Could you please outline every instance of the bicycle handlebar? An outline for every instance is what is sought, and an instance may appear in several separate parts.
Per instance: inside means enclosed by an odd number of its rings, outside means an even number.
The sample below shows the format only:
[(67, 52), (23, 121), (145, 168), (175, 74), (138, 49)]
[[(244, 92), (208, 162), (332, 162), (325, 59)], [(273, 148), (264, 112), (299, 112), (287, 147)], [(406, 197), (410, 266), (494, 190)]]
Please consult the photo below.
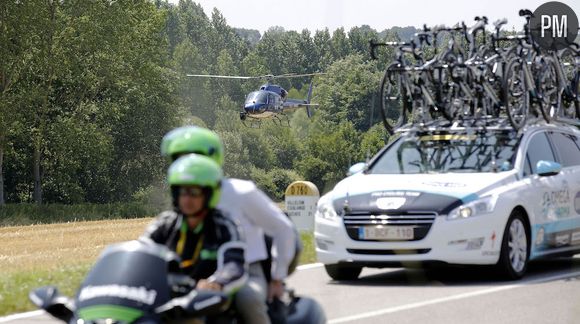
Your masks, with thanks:
[(415, 47), (416, 47), (414, 43), (402, 42), (394, 42), (390, 41), (388, 42), (376, 42), (373, 38), (369, 41), (371, 56), (372, 59), (377, 59), (377, 56), (375, 54), (375, 48), (381, 46), (395, 47), (399, 47), (401, 51), (407, 52), (415, 54)]
[(519, 16), (524, 17), (526, 17), (526, 19), (531, 19), (529, 18), (535, 17), (533, 13), (533, 12), (528, 9), (521, 9), (519, 12)]
[(428, 32), (417, 32), (419, 33), (415, 33), (414, 36), (417, 37), (420, 43), (420, 44), (425, 43), (430, 46), (432, 45), (432, 43), (429, 38), (433, 36), (432, 33)]
[(503, 18), (503, 19), (496, 20), (493, 24), (494, 25), (496, 29), (500, 29), (502, 25), (508, 24), (507, 23), (507, 18)]
[(486, 25), (488, 21), (488, 18), (485, 16), (480, 16), (482, 17), (477, 16), (473, 19), (476, 21), (481, 21), (481, 20), (485, 21)]
[(480, 30), (484, 29), (488, 22), (487, 18), (484, 16), (483, 18), (477, 17), (474, 19), (478, 22), (476, 24), (469, 28), (469, 29), (468, 33), (474, 36)]
[(465, 27), (456, 25), (452, 27), (448, 27), (443, 25), (437, 25), (435, 26), (434, 26), (430, 29), (434, 32), (442, 32), (440, 31), (455, 32), (462, 31), (464, 28)]

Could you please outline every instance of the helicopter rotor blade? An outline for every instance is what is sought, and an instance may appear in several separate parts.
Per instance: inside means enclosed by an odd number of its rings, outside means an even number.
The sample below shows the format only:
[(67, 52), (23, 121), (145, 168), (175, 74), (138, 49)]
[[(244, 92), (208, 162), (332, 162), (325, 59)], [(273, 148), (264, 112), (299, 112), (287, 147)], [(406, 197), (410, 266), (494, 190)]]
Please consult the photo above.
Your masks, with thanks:
[(197, 77), (210, 78), (233, 79), (240, 79), (244, 80), (259, 79), (265, 79), (270, 80), (280, 78), (293, 78), (313, 76), (326, 74), (327, 73), (322, 73), (314, 73), (300, 74), (290, 73), (279, 75), (273, 75), (271, 74), (259, 76), (240, 76), (220, 75), (198, 74), (187, 74), (186, 77)]
[(327, 73), (319, 72), (318, 73), (314, 73), (298, 74), (290, 73), (274, 76), (269, 76), (272, 78), (292, 78), (303, 77), (320, 75), (324, 75)]
[(187, 77), (198, 77), (213, 78), (232, 79), (260, 79), (263, 77), (259, 76), (257, 77), (245, 76), (236, 76), (216, 75), (209, 75), (191, 74), (187, 74)]

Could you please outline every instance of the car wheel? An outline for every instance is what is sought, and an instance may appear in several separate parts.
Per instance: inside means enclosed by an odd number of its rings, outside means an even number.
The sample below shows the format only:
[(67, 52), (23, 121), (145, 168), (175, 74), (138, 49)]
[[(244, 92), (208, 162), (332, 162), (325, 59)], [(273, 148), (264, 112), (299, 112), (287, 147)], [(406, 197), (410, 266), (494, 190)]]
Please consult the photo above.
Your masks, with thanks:
[(357, 279), (360, 274), (362, 270), (362, 267), (350, 266), (341, 265), (337, 264), (331, 264), (329, 265), (325, 265), (325, 269), (328, 275), (333, 279), (338, 281), (347, 280), (353, 280)]
[(530, 244), (529, 235), (523, 215), (517, 211), (513, 211), (508, 221), (504, 232), (499, 260), (497, 264), (497, 267), (503, 278), (514, 280), (522, 278), (526, 271), (529, 259)]

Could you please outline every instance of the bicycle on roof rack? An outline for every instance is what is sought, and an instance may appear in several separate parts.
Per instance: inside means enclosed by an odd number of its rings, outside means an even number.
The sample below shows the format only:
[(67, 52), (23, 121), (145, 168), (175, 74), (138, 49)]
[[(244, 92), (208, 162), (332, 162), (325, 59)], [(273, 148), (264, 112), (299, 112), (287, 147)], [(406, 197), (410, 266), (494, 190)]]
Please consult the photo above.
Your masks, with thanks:
[[(385, 129), (390, 133), (407, 124), (421, 125), (441, 117), (451, 122), (471, 118), (487, 120), (491, 118), (506, 118), (514, 129), (519, 129), (529, 122), (541, 118), (548, 122), (555, 120), (580, 126), (579, 86), (580, 82), (580, 46), (574, 43), (560, 51), (546, 51), (541, 49), (531, 36), (529, 24), (533, 12), (523, 9), (518, 14), (526, 19), (523, 35), (510, 35), (500, 30), (507, 22), (505, 18), (494, 22), (495, 33), (486, 33), (487, 17), (476, 17), (474, 25), (468, 27), (462, 22), (452, 27), (436, 26), (428, 28), (425, 24), (422, 31), (415, 34), (415, 39), (405, 42), (382, 42), (370, 41), (371, 57), (376, 60), (375, 49), (380, 46), (395, 47), (395, 60), (386, 68), (380, 84), (380, 111)], [(444, 32), (450, 36), (446, 46), (440, 50), (437, 45), (439, 35)], [(425, 57), (427, 47), (433, 48), (434, 55), (430, 58)]]

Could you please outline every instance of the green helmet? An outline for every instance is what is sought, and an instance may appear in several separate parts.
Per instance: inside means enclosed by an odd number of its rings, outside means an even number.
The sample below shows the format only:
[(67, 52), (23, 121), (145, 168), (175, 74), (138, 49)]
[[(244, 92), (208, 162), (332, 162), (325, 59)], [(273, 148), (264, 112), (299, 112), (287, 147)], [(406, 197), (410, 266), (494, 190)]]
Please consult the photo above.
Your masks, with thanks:
[(223, 145), (218, 135), (214, 132), (205, 128), (194, 126), (184, 126), (171, 131), (164, 136), (161, 146), (161, 155), (174, 159), (180, 155), (185, 154), (194, 153), (208, 156), (221, 166), (223, 165)]
[(221, 167), (215, 161), (208, 157), (196, 154), (189, 154), (179, 158), (170, 165), (168, 172), (168, 183), (173, 188), (180, 186), (198, 186), (209, 189), (211, 192), (206, 203), (209, 208), (215, 208), (219, 202), (221, 181), (223, 177)]

